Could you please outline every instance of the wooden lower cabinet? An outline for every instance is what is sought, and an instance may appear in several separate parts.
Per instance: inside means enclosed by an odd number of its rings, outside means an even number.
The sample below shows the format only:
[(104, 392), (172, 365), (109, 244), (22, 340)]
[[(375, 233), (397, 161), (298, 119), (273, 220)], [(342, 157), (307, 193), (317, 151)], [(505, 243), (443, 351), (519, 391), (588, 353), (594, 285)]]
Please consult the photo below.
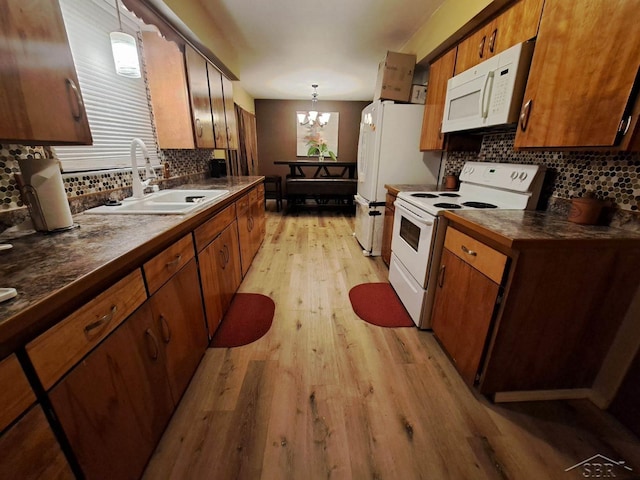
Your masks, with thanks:
[(213, 336), (231, 302), (234, 295), (242, 280), (237, 222), (234, 220), (206, 247), (198, 255), (201, 282), (207, 321), (209, 336)]
[(139, 478), (163, 431), (174, 408), (170, 387), (167, 377), (165, 352), (152, 321), (151, 305), (147, 302), (49, 392), (51, 403), (81, 468), (87, 479), (135, 479)]
[(198, 274), (196, 261), (192, 259), (186, 266), (175, 275), (151, 297), (150, 304), (158, 340), (163, 343), (165, 352), (167, 374), (174, 402), (178, 403), (197, 367), (208, 345), (208, 338), (200, 291), (197, 287), (198, 283)]
[(494, 282), (473, 267), (445, 248), (443, 252), (440, 268), (440, 275), (433, 307), (432, 327), (435, 335), (454, 362), (463, 379), (471, 386), (475, 383), (485, 344), (499, 292), (499, 285)]
[(251, 191), (236, 203), (238, 222), (238, 230), (240, 246), (242, 276), (245, 276), (255, 256), (261, 245), (264, 238), (265, 232), (264, 191), (264, 186), (260, 185)]
[(386, 193), (385, 207), (382, 242), (381, 249), (381, 256), (386, 265), (389, 266), (391, 258), (391, 248), (393, 232), (393, 225), (395, 212), (395, 208), (394, 204), (396, 196), (389, 193)]
[(75, 478), (40, 406), (36, 405), (30, 410), (14, 425), (0, 437), (0, 479), (33, 480), (39, 479), (54, 480), (71, 479)]

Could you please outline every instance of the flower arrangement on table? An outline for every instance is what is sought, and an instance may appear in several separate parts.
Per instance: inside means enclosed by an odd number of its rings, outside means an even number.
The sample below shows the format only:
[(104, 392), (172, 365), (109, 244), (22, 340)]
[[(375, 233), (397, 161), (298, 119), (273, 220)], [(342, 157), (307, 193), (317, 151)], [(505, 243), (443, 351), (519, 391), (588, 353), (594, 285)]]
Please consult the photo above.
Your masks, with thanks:
[(335, 153), (329, 150), (328, 146), (325, 140), (321, 137), (320, 132), (315, 131), (311, 131), (305, 138), (307, 147), (308, 147), (307, 156), (317, 156), (319, 160), (323, 160), (325, 156), (329, 156), (332, 160), (337, 161)]

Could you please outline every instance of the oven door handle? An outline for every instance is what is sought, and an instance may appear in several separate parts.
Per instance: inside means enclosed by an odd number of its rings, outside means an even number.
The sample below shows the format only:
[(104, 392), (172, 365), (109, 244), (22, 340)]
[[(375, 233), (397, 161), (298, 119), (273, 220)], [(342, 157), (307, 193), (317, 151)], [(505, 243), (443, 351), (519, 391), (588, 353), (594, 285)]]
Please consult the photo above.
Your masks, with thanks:
[(394, 203), (396, 210), (399, 210), (402, 214), (406, 216), (412, 220), (416, 223), (426, 226), (432, 226), (435, 222), (420, 217), (409, 210), (402, 204), (396, 201)]

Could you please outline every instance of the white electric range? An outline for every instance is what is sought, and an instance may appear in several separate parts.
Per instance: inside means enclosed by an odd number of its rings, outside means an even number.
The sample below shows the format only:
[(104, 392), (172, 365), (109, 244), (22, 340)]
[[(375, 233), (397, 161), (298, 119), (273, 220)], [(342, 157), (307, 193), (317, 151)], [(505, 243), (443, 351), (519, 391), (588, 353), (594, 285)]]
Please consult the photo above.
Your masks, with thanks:
[(420, 328), (426, 329), (431, 328), (431, 309), (435, 292), (435, 284), (446, 231), (446, 220), (441, 214), (447, 210), (510, 209), (515, 210), (536, 209), (546, 169), (542, 166), (483, 162), (467, 162), (461, 171), (459, 191), (411, 192), (400, 192), (395, 203), (395, 210), (389, 280), (414, 322)]

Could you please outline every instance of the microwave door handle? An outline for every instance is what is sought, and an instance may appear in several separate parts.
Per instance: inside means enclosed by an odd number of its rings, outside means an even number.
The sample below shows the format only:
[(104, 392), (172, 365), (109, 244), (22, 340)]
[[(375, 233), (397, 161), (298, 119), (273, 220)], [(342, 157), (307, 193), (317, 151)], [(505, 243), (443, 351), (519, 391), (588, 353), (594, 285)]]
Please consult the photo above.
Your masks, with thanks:
[[(488, 117), (490, 98), (491, 94), (489, 84), (490, 79), (492, 87), (495, 71), (490, 71), (486, 76), (483, 84), (482, 93), (480, 100), (480, 116), (484, 119)], [(487, 100), (485, 103), (485, 99)]]

